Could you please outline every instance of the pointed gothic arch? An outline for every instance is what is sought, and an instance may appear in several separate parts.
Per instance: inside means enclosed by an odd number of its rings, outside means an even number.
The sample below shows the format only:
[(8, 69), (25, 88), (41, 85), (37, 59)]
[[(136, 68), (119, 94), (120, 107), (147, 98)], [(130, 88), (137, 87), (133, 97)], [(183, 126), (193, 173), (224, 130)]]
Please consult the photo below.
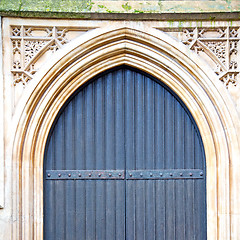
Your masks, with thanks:
[[(19, 226), (19, 233), (22, 239), (42, 239), (43, 235), (43, 162), (45, 145), (49, 131), (58, 112), (69, 97), (80, 86), (101, 72), (123, 64), (139, 69), (153, 76), (163, 82), (177, 94), (189, 109), (199, 128), (205, 149), (207, 174), (207, 222), (208, 239), (230, 239), (231, 231), (234, 235), (234, 226), (230, 227), (230, 214), (234, 209), (234, 199), (231, 205), (230, 199), (231, 189), (237, 186), (231, 185), (231, 177), (237, 177), (236, 170), (238, 166), (239, 146), (239, 137), (234, 130), (239, 128), (239, 123), (235, 121), (237, 113), (224, 87), (219, 83), (213, 71), (195, 54), (191, 52), (182, 44), (176, 41), (164, 33), (157, 30), (147, 30), (135, 25), (128, 26), (125, 22), (121, 27), (113, 25), (109, 28), (96, 29), (75, 40), (58, 53), (52, 61), (51, 66), (47, 64), (40, 70), (32, 81), (23, 100), (24, 104), (19, 104), (25, 108), (19, 109), (15, 119), (16, 127), (13, 155), (14, 161), (19, 162), (19, 180), (18, 184), (20, 202), (19, 211), (21, 219)], [(235, 169), (230, 168), (234, 165)]]

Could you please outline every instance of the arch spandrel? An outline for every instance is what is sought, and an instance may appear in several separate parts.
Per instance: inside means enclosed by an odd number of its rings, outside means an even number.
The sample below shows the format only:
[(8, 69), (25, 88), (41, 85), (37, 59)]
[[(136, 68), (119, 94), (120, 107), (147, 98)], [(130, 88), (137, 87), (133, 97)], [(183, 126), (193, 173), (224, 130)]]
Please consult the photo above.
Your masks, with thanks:
[[(23, 101), (24, 109), (19, 109), (15, 117), (15, 122), (19, 122), (16, 131), (13, 159), (21, 159), (22, 165), (21, 171), (22, 176), (19, 180), (23, 187), (24, 191), (20, 193), (22, 200), (22, 213), (25, 220), (22, 224), (22, 239), (30, 239), (27, 237), (34, 235), (34, 239), (42, 239), (43, 217), (42, 173), (44, 149), (49, 131), (58, 112), (71, 94), (80, 86), (96, 75), (106, 70), (123, 64), (134, 67), (146, 72), (165, 83), (178, 95), (188, 108), (196, 121), (202, 137), (206, 155), (207, 171), (207, 207), (208, 239), (227, 239), (230, 235), (230, 212), (236, 209), (231, 208), (229, 186), (236, 188), (235, 184), (230, 182), (230, 174), (235, 174), (229, 164), (235, 166), (239, 152), (239, 138), (236, 133), (239, 128), (236, 111), (224, 87), (216, 81), (216, 76), (210, 68), (195, 54), (191, 52), (182, 44), (176, 41), (162, 32), (153, 29), (147, 30), (138, 26), (127, 27), (127, 23), (120, 27), (113, 26), (94, 30), (77, 39), (56, 54), (50, 66), (45, 65), (36, 75), (34, 80), (30, 84)], [(232, 232), (237, 231), (233, 225)], [(235, 199), (231, 207), (235, 207)], [(29, 181), (35, 184), (29, 186)], [(18, 143), (22, 143), (20, 148)]]

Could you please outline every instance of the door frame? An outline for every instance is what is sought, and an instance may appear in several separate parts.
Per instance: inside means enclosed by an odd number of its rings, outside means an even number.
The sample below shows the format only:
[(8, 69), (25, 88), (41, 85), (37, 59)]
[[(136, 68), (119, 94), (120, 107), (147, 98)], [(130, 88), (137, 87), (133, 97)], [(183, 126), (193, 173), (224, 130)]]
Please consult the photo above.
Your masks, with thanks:
[[(236, 225), (231, 225), (231, 214), (237, 211), (238, 196), (233, 199), (230, 194), (232, 189), (236, 188), (240, 178), (237, 173), (239, 168), (238, 157), (240, 152), (239, 141), (240, 143), (238, 115), (233, 103), (223, 85), (219, 83), (216, 75), (210, 67), (196, 54), (188, 50), (188, 48), (161, 31), (152, 29), (147, 30), (136, 23), (119, 22), (108, 26), (91, 31), (73, 41), (55, 55), (51, 64), (44, 65), (35, 76), (22, 100), (23, 104), (18, 104), (24, 108), (18, 109), (15, 120), (16, 126), (12, 156), (14, 162), (19, 162), (19, 177), (16, 185), (19, 189), (19, 223), (15, 231), (17, 238), (25, 240), (30, 239), (38, 240), (43, 239), (43, 163), (45, 146), (48, 134), (57, 114), (63, 105), (75, 90), (98, 74), (114, 67), (124, 64), (141, 70), (160, 80), (175, 92), (188, 108), (192, 115), (199, 129), (205, 150), (207, 178), (207, 231), (208, 239), (229, 239), (237, 233), (238, 223), (234, 221)], [(231, 181), (234, 177), (236, 181)]]

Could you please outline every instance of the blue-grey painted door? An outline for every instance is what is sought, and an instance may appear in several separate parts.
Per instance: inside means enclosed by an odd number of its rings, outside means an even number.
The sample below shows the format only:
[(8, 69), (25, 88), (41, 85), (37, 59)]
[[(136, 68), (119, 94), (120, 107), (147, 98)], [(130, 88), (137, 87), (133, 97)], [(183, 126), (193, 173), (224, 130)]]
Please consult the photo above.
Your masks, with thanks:
[(202, 240), (206, 239), (206, 183), (205, 160), (202, 141), (196, 125), (191, 115), (182, 102), (170, 89), (152, 77), (135, 69), (125, 66), (121, 66), (96, 77), (89, 83), (76, 91), (61, 110), (51, 130), (45, 150), (44, 169), (44, 240), (108, 240)]

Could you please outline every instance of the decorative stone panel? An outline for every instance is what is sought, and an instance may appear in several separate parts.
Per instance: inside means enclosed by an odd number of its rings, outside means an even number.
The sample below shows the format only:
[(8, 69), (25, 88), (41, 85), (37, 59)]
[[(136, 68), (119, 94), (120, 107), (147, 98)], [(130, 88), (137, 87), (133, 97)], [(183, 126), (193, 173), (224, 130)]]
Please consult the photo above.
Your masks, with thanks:
[(45, 57), (51, 58), (51, 55), (60, 49), (66, 44), (81, 34), (91, 29), (92, 28), (83, 28), (75, 26), (73, 27), (67, 27), (45, 26), (32, 26), (15, 25), (11, 26), (11, 33), (10, 37), (12, 45), (12, 54), (13, 52), (12, 63), (13, 85), (20, 83), (24, 85), (33, 78), (33, 76), (41, 65), (37, 64), (40, 62), (42, 63), (41, 59)]
[[(229, 84), (236, 86), (240, 78), (239, 73), (239, 51), (240, 29), (237, 25), (236, 27), (230, 26), (218, 26), (214, 27), (210, 26), (204, 27), (174, 28), (167, 29), (168, 33), (174, 36), (177, 33), (179, 33), (178, 38), (179, 40), (205, 59), (211, 64), (220, 81), (222, 81), (228, 89)], [(159, 30), (167, 30), (164, 28), (159, 28)]]

